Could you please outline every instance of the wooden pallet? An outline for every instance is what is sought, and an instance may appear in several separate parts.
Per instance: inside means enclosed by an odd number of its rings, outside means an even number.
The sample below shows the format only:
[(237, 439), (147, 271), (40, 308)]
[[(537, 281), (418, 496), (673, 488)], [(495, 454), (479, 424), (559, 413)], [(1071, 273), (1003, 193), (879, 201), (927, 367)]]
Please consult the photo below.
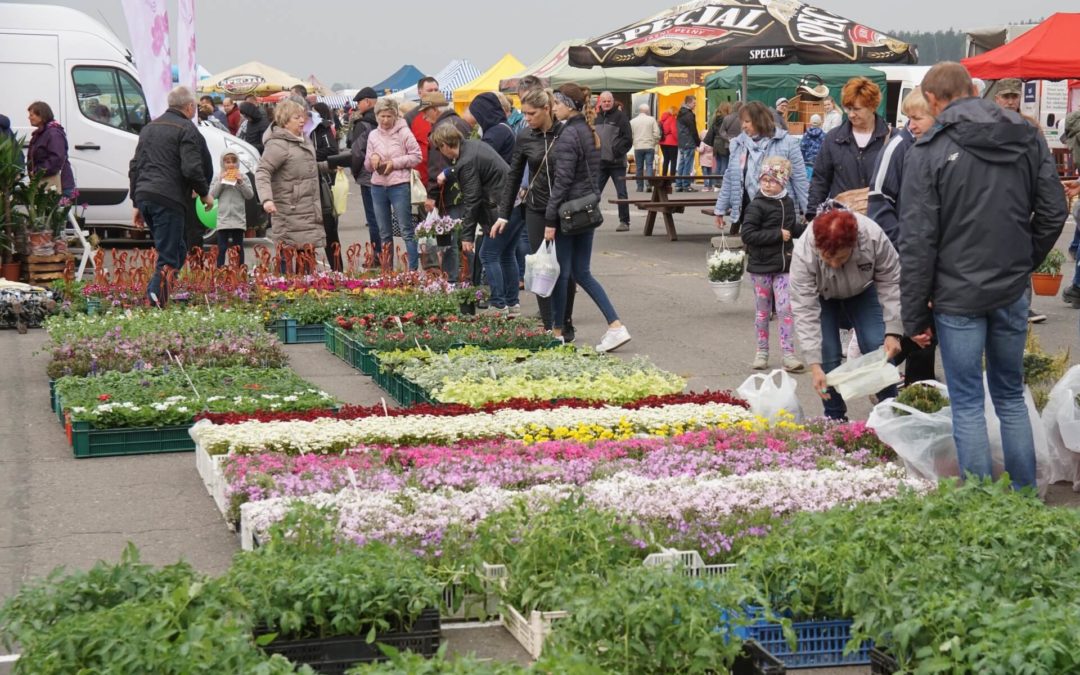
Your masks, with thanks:
[(27, 260), (28, 280), (30, 284), (35, 285), (46, 284), (54, 280), (65, 278), (68, 262), (74, 259), (68, 254), (59, 254), (48, 256), (28, 256)]

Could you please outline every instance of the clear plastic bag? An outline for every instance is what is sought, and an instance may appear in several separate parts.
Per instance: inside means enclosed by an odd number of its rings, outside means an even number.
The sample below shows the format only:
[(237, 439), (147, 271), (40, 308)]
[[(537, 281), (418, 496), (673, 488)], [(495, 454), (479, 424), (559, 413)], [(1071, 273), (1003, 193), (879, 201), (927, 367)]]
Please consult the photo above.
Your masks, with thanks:
[[(737, 394), (749, 403), (752, 413), (775, 422), (782, 411), (792, 415), (796, 422), (802, 422), (803, 414), (796, 392), (798, 382), (783, 370), (777, 369), (768, 374), (755, 374), (745, 380), (737, 389)], [(775, 378), (779, 375), (779, 381)]]
[(828, 385), (835, 388), (844, 399), (849, 400), (874, 394), (903, 380), (896, 367), (888, 362), (886, 353), (883, 347), (873, 352), (848, 361), (827, 374), (826, 381)]
[(1080, 492), (1080, 407), (1075, 399), (1080, 392), (1080, 365), (1070, 368), (1052, 389), (1041, 417), (1043, 430), (1046, 436), (1051, 463), (1051, 482), (1066, 481), (1072, 482), (1074, 491)]
[(549, 297), (553, 291), (560, 273), (560, 266), (557, 260), (555, 245), (553, 241), (545, 240), (536, 253), (525, 256), (525, 269), (524, 278), (525, 290), (533, 293), (540, 297)]
[[(935, 413), (926, 413), (891, 399), (876, 404), (867, 421), (867, 426), (875, 431), (879, 439), (893, 448), (911, 474), (925, 479), (934, 480), (943, 477), (959, 475), (957, 453), (953, 435), (951, 410), (948, 406)], [(947, 396), (947, 388), (938, 382), (926, 381), (918, 384), (937, 387)]]

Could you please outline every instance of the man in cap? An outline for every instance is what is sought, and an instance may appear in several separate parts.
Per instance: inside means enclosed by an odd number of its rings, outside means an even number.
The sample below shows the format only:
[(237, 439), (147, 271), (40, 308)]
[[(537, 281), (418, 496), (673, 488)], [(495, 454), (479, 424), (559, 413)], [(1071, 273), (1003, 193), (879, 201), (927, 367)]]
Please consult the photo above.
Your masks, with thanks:
[[(460, 187), (456, 181), (448, 181), (441, 185), (436, 178), (453, 163), (435, 147), (428, 147), (426, 161), (422, 161), (421, 166), (426, 167), (428, 197), (426, 208), (430, 211), (438, 206), (440, 213), (448, 214), (454, 217), (461, 217), (462, 196)], [(456, 113), (442, 93), (437, 91), (425, 96), (421, 101), (419, 117), (423, 117), (428, 121), (432, 133), (440, 126), (450, 124), (457, 128), (464, 138), (469, 138), (472, 133), (472, 126)], [(452, 281), (457, 281), (459, 273), (458, 237), (455, 233), (453, 245), (443, 251), (442, 269)], [(460, 243), (462, 249), (472, 257), (474, 251), (474, 241), (464, 241)], [(478, 280), (479, 271), (474, 264), (473, 277)], [(474, 261), (480, 262), (477, 256)]]
[(371, 173), (364, 168), (368, 136), (378, 125), (373, 110), (378, 97), (376, 91), (371, 87), (364, 87), (352, 98), (357, 105), (352, 118), (352, 124), (349, 135), (352, 156), (351, 169), (355, 180), (360, 185), (366, 221), (369, 233), (369, 238), (374, 248), (376, 265), (381, 251), (381, 241), (371, 191)]
[(1006, 109), (1019, 113), (1022, 88), (1022, 84), (1021, 80), (1014, 78), (1008, 78), (999, 81), (995, 89), (995, 102), (1000, 106)]
[(780, 97), (775, 101), (774, 116), (777, 127), (788, 131), (787, 119), (787, 115), (789, 108), (789, 100), (785, 97)]

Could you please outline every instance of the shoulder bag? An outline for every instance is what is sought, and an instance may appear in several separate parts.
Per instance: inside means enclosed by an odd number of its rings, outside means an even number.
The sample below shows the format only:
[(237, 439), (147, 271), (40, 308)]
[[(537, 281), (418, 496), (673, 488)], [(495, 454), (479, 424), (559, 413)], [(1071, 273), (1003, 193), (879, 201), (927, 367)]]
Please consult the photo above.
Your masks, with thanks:
[(595, 190), (596, 183), (591, 170), (591, 166), (586, 155), (585, 160), (589, 178), (590, 192), (583, 196), (566, 201), (559, 206), (560, 228), (564, 235), (577, 235), (599, 227), (603, 222), (603, 217), (600, 210), (600, 196)]

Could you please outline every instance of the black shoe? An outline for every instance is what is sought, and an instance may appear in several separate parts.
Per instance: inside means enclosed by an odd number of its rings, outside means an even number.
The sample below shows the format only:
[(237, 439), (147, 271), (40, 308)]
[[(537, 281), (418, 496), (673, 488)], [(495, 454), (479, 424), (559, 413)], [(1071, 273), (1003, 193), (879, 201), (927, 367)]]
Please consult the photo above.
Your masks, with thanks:
[(576, 338), (575, 330), (572, 324), (566, 324), (563, 329), (562, 336), (564, 344), (570, 344), (574, 342)]
[(680, 187), (676, 187), (675, 190), (675, 192), (684, 192), (684, 188)]
[(1047, 319), (1046, 315), (1039, 313), (1029, 309), (1028, 315), (1027, 319), (1029, 323), (1035, 324), (1044, 323)]
[(1063, 300), (1074, 308), (1080, 308), (1080, 288), (1070, 285), (1062, 294)]
[(476, 308), (479, 309), (484, 310), (482, 309), (486, 309), (490, 306), (486, 300), (479, 300), (476, 304)]
[(639, 193), (640, 193), (644, 192), (644, 188), (642, 186), (638, 186), (636, 191)]

